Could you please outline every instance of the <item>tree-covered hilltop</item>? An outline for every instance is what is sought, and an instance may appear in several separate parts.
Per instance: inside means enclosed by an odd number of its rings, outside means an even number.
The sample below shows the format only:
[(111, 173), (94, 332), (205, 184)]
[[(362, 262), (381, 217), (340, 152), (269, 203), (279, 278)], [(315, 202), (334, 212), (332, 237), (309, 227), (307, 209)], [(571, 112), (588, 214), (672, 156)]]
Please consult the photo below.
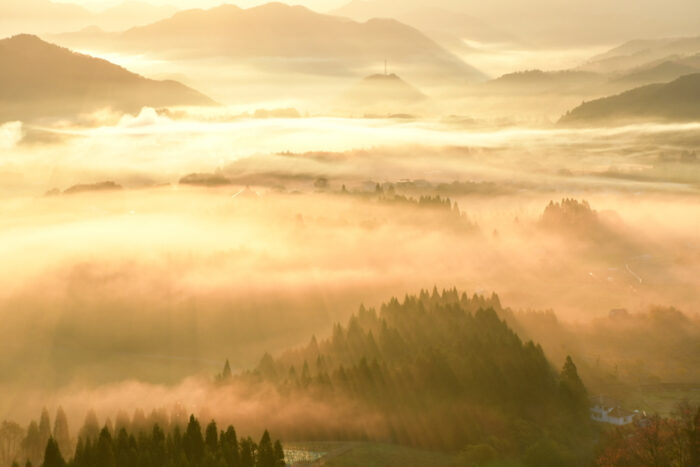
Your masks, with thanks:
[[(39, 426), (33, 421), (12, 456), (12, 467), (20, 465), (50, 467), (281, 467), (285, 466), (284, 453), (280, 440), (273, 443), (268, 431), (264, 432), (259, 442), (254, 442), (250, 437), (239, 440), (233, 425), (219, 431), (216, 422), (212, 421), (203, 429), (196, 417), (191, 414), (188, 421), (174, 412), (169, 419), (167, 414), (154, 412), (150, 419), (159, 419), (159, 422), (149, 423), (143, 413), (137, 411), (131, 423), (120, 414), (115, 425), (108, 419), (101, 429), (93, 411), (89, 412), (83, 425), (79, 432), (75, 449), (68, 433), (68, 427), (64, 412), (59, 409), (54, 430), (50, 431), (48, 411), (43, 410)], [(0, 433), (3, 448), (8, 446), (4, 434)], [(3, 466), (10, 465), (8, 457), (3, 455)]]
[(695, 73), (682, 76), (669, 83), (650, 84), (632, 89), (623, 93), (586, 102), (570, 111), (560, 119), (560, 124), (571, 125), (582, 125), (620, 123), (631, 123), (655, 121), (665, 122), (672, 121), (696, 121), (700, 116), (700, 73)]
[(495, 310), (502, 311), (499, 299), (495, 294), (488, 298), (461, 294), (455, 289), (439, 292), (435, 289), (430, 293), (424, 290), (418, 296), (406, 296), (403, 301), (393, 298), (378, 310), (361, 307), (345, 326), (335, 325), (331, 337), (320, 341), (313, 337), (307, 346), (287, 352), (275, 360), (267, 353), (255, 370), (240, 377), (249, 381), (271, 381), (290, 397), (303, 394), (322, 399), (356, 402), (364, 410), (381, 415), (389, 427), (389, 440), (416, 446), (455, 449), (484, 444), (504, 456), (520, 456), (539, 442), (555, 443), (558, 452), (571, 454), (588, 428), (587, 394), (572, 360), (568, 358), (560, 375), (548, 362), (540, 346), (532, 342), (523, 342), (499, 316)]

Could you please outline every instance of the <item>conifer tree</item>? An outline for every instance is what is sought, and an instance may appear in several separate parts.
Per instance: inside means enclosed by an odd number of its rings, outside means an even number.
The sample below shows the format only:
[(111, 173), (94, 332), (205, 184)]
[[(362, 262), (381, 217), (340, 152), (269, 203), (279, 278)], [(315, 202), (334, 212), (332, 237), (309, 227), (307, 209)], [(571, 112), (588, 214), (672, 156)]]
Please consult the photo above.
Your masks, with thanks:
[(567, 356), (565, 363), (560, 374), (559, 392), (563, 403), (567, 405), (576, 415), (584, 415), (588, 407), (588, 399), (587, 392), (583, 383), (578, 374), (576, 366), (570, 356)]
[(40, 464), (43, 455), (43, 451), (46, 445), (42, 443), (38, 425), (35, 421), (32, 421), (27, 429), (27, 433), (22, 443), (22, 449), (28, 461), (32, 461)]
[(71, 439), (70, 436), (68, 423), (66, 415), (62, 407), (58, 407), (54, 423), (53, 436), (57, 443), (61, 452), (64, 457), (69, 457), (72, 451)]
[(52, 438), (48, 439), (44, 455), (44, 459), (42, 467), (65, 467), (66, 463), (60, 451), (57, 442)]
[(100, 429), (98, 420), (95, 411), (91, 409), (86, 415), (85, 421), (82, 428), (81, 428), (79, 436), (85, 440), (85, 441), (90, 440), (94, 442), (96, 441), (99, 435)]
[(97, 464), (101, 467), (116, 467), (116, 457), (114, 451), (112, 439), (111, 435), (106, 425), (100, 432), (96, 447), (97, 448), (96, 457)]
[(205, 439), (205, 443), (206, 447), (209, 452), (213, 453), (217, 452), (218, 444), (218, 436), (217, 425), (213, 419), (209, 424), (206, 429)]
[(49, 414), (47, 409), (43, 407), (40, 418), (39, 427), (40, 442), (42, 447), (46, 446), (48, 441), (51, 436), (51, 428)]
[(204, 454), (204, 441), (201, 430), (201, 427), (197, 419), (192, 414), (191, 416), (185, 433), (183, 436), (183, 445), (186, 456), (190, 463), (195, 464), (199, 463), (202, 459)]
[(275, 467), (284, 467), (286, 464), (284, 451), (281, 442), (277, 440), (274, 445), (274, 449)]
[(258, 448), (256, 458), (256, 467), (275, 467), (275, 459), (274, 448), (268, 431), (265, 430), (258, 445)]
[(240, 467), (255, 467), (255, 455), (256, 447), (254, 442), (250, 438), (246, 438), (241, 440), (240, 445)]
[(240, 459), (239, 446), (235, 430), (233, 426), (229, 426), (226, 431), (220, 437), (220, 441), (222, 448), (222, 453), (228, 467), (236, 467), (240, 465)]
[(221, 374), (221, 381), (227, 381), (231, 379), (232, 373), (229, 361), (230, 360), (226, 359), (224, 367)]

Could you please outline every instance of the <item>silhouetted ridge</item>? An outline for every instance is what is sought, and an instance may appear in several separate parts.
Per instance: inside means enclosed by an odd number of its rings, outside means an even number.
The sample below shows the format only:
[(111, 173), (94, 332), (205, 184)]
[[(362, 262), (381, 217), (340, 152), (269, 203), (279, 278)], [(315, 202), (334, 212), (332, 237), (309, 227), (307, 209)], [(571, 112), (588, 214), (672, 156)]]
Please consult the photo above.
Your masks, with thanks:
[[(140, 53), (146, 52), (162, 56), (182, 58), (223, 57), (256, 60), (256, 66), (262, 66), (259, 60), (294, 59), (293, 64), (287, 63), (282, 64), (313, 73), (319, 69), (319, 61), (326, 61), (337, 65), (337, 69), (365, 69), (382, 61), (388, 57), (396, 62), (441, 79), (462, 80), (479, 80), (484, 78), (483, 74), (437, 44), (418, 30), (394, 20), (380, 19), (360, 23), (344, 18), (318, 13), (301, 6), (291, 6), (279, 2), (243, 9), (228, 4), (207, 10), (188, 10), (149, 25), (133, 28), (120, 34), (102, 36), (100, 46), (120, 51), (129, 50)], [(61, 36), (63, 43), (84, 45), (90, 38), (74, 34)]]
[(684, 76), (668, 84), (654, 84), (636, 88), (618, 95), (587, 102), (567, 113), (559, 122), (573, 124), (616, 121), (627, 122), (655, 120), (668, 121), (692, 121), (700, 119), (700, 73)]
[(65, 117), (106, 107), (127, 112), (137, 112), (144, 106), (156, 107), (179, 105), (213, 105), (213, 101), (200, 93), (175, 81), (154, 81), (130, 72), (124, 68), (101, 59), (78, 53), (46, 42), (35, 36), (23, 34), (0, 41), (0, 96), (0, 120), (21, 120), (48, 117)]

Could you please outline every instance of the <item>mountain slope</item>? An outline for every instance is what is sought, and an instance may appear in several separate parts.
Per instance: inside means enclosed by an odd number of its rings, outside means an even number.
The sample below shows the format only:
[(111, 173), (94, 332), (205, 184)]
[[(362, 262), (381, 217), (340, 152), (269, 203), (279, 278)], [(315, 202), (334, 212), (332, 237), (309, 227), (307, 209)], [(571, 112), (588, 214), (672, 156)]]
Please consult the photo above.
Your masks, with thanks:
[(636, 68), (642, 68), (660, 64), (665, 61), (676, 61), (700, 53), (700, 36), (696, 37), (670, 38), (630, 41), (592, 58), (580, 68), (584, 70), (606, 73), (624, 73), (632, 71)]
[[(323, 63), (337, 63), (339, 68), (347, 68), (365, 74), (370, 67), (377, 67), (388, 58), (399, 71), (406, 69), (436, 77), (467, 80), (479, 80), (485, 78), (482, 74), (439, 46), (417, 30), (394, 20), (384, 19), (359, 23), (343, 18), (320, 14), (300, 6), (290, 6), (278, 3), (271, 3), (254, 8), (242, 9), (232, 5), (225, 5), (207, 10), (190, 10), (181, 12), (168, 19), (142, 27), (134, 28), (118, 35), (105, 35), (99, 47), (116, 50), (151, 54), (157, 56), (181, 59), (219, 58), (224, 57), (253, 64), (260, 67), (273, 62), (280, 65), (314, 74)], [(61, 38), (63, 43), (86, 46), (88, 41), (77, 35)]]
[(605, 77), (594, 73), (574, 70), (554, 71), (529, 70), (506, 74), (484, 84), (485, 89), (490, 92), (521, 94), (521, 93), (534, 94), (571, 93), (583, 92), (594, 88), (598, 88), (605, 83)]
[(39, 118), (64, 117), (107, 107), (122, 111), (135, 112), (145, 106), (202, 105), (213, 105), (213, 101), (200, 93), (175, 81), (158, 81), (150, 80), (104, 60), (76, 53), (43, 41), (36, 36), (20, 35), (0, 41), (0, 97), (0, 121), (13, 120), (31, 120)]
[[(334, 12), (358, 19), (372, 17), (393, 17), (423, 29), (423, 25), (406, 21), (402, 15), (409, 10), (416, 10), (427, 7), (446, 10), (476, 18), (494, 26), (531, 45), (565, 47), (563, 46), (602, 45), (623, 41), (635, 36), (642, 30), (651, 37), (696, 34), (700, 27), (700, 3), (695, 0), (675, 0), (671, 2), (660, 0), (566, 0), (531, 0), (525, 1), (503, 0), (477, 1), (455, 0), (348, 0), (348, 4)], [(463, 37), (480, 40), (475, 37), (471, 38), (468, 30)]]
[(587, 102), (572, 110), (560, 120), (561, 123), (572, 124), (580, 124), (616, 121), (624, 122), (658, 120), (669, 121), (692, 121), (700, 119), (700, 73), (684, 76), (668, 84), (653, 84), (634, 89), (618, 95)]
[(425, 100), (426, 96), (395, 74), (375, 74), (365, 78), (344, 97), (348, 100), (358, 105), (377, 104), (407, 104), (416, 103)]
[(358, 21), (366, 21), (373, 18), (393, 18), (418, 29), (447, 47), (458, 49), (468, 48), (463, 39), (481, 42), (515, 42), (512, 35), (494, 27), (464, 12), (450, 8), (433, 5), (427, 3), (423, 5), (408, 1), (404, 1), (399, 4), (389, 1), (370, 1), (355, 0), (331, 12), (332, 14), (349, 18)]
[(175, 13), (176, 9), (169, 6), (158, 6), (145, 2), (133, 0), (129, 0), (99, 12), (93, 12), (75, 4), (54, 2), (47, 0), (1, 0), (0, 5), (0, 38), (27, 31), (42, 33), (56, 33), (68, 30), (77, 30), (93, 25), (109, 30), (123, 30), (127, 28), (150, 23), (169, 16)]
[(682, 76), (700, 72), (700, 67), (695, 66), (678, 61), (665, 61), (658, 64), (634, 70), (616, 79), (616, 82), (639, 85), (667, 82), (674, 80)]
[[(488, 420), (495, 421), (505, 430), (512, 429), (519, 423), (533, 427), (555, 429), (563, 413), (568, 415), (569, 402), (558, 398), (561, 382), (539, 346), (531, 342), (524, 343), (497, 313), (505, 313), (496, 294), (486, 298), (475, 295), (471, 298), (455, 289), (439, 292), (435, 288), (431, 294), (424, 290), (417, 296), (406, 296), (402, 302), (394, 298), (377, 310), (361, 307), (345, 326), (334, 325), (330, 338), (318, 341), (314, 336), (308, 345), (288, 351), (275, 360), (266, 353), (256, 370), (243, 377), (273, 382), (287, 395), (311, 394), (317, 400), (333, 401), (340, 407), (351, 401), (357, 408), (358, 415), (369, 409), (377, 424), (363, 434), (369, 438), (386, 439), (408, 445), (447, 449), (461, 449), (468, 444), (480, 442), (495, 434)], [(335, 439), (353, 438), (358, 435), (348, 430)], [(321, 433), (324, 427), (312, 427), (312, 433)], [(574, 414), (567, 422), (574, 422), (581, 419)]]

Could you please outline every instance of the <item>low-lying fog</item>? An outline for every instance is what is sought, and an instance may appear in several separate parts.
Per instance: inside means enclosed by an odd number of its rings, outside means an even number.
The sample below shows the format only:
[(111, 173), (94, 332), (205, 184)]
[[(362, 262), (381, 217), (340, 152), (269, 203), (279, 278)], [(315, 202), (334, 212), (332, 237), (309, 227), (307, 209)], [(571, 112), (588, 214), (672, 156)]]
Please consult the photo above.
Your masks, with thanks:
[[(110, 407), (128, 407), (132, 398), (145, 408), (182, 402), (192, 407), (216, 400), (193, 376), (211, 377), (228, 357), (235, 368), (249, 368), (267, 351), (275, 353), (307, 341), (310, 335), (328, 336), (334, 322), (343, 321), (362, 303), (371, 305), (424, 288), (455, 286), (470, 293), (498, 293), (503, 304), (514, 309), (552, 309), (563, 321), (584, 323), (620, 308), (642, 313), (655, 305), (676, 307), (692, 317), (700, 303), (700, 252), (697, 223), (700, 213), (697, 124), (646, 125), (580, 130), (546, 127), (497, 126), (456, 117), (432, 120), (313, 118), (256, 120), (223, 108), (212, 111), (144, 109), (139, 116), (118, 116), (107, 111), (51, 126), (8, 124), (0, 126), (0, 275), (3, 284), (0, 293), (0, 411), (7, 418), (26, 420), (40, 405), (64, 404), (77, 418), (91, 405), (108, 414)], [(590, 209), (544, 210), (565, 197), (588, 202)], [(459, 207), (418, 199), (438, 195)]]

